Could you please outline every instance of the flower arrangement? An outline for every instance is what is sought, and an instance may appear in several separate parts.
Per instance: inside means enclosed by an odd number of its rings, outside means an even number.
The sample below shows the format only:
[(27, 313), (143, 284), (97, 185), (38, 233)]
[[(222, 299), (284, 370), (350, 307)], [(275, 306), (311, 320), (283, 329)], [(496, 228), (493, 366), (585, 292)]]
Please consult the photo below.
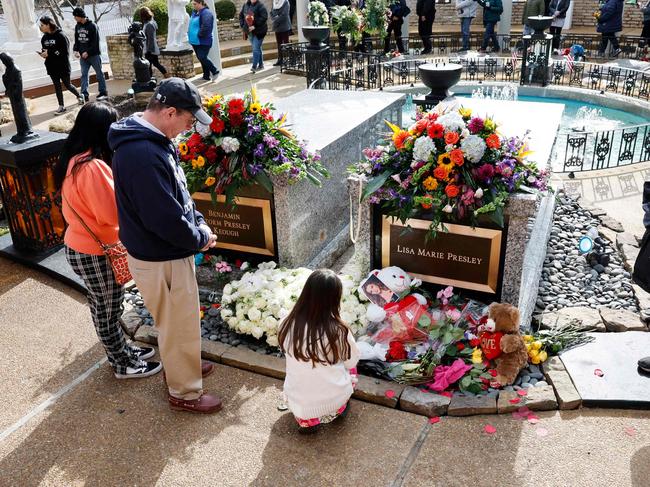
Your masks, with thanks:
[(211, 267), (215, 271), (213, 275), (217, 283), (224, 283), (232, 278), (233, 269), (245, 272), (250, 267), (250, 263), (236, 259), (234, 262), (230, 263), (220, 255), (214, 256), (210, 254), (198, 253), (194, 255), (195, 266)]
[(327, 26), (330, 20), (327, 9), (324, 3), (316, 0), (309, 2), (308, 11), (308, 18), (312, 26)]
[(331, 17), (334, 30), (338, 32), (342, 35), (347, 38), (348, 42), (355, 44), (361, 41), (362, 37), (363, 16), (361, 12), (356, 9), (345, 6), (337, 6), (332, 9), (332, 13)]
[(256, 90), (252, 90), (244, 95), (225, 98), (217, 95), (204, 99), (204, 107), (213, 120), (209, 127), (197, 123), (196, 128), (180, 136), (178, 140), (178, 149), (182, 165), (186, 175), (190, 193), (207, 188), (213, 196), (225, 193), (228, 202), (232, 202), (238, 189), (256, 182), (270, 192), (274, 191), (269, 175), (286, 175), (290, 184), (306, 178), (319, 187), (321, 183), (319, 177), (329, 177), (328, 173), (320, 162), (320, 156), (307, 150), (304, 143), (296, 139), (293, 133), (285, 127), (286, 115), (276, 119), (273, 114), (273, 106), (269, 103), (262, 103), (258, 100)]
[(368, 180), (363, 195), (370, 203), (379, 204), (384, 212), (405, 222), (408, 218), (423, 214), (431, 220), (429, 235), (435, 236), (440, 225), (446, 222), (467, 221), (474, 227), (480, 215), (485, 214), (503, 227), (503, 209), (510, 194), (523, 191), (532, 192), (547, 189), (548, 172), (538, 170), (534, 163), (527, 161), (528, 151), (526, 137), (504, 137), (499, 135), (494, 120), (471, 115), (471, 109), (462, 108), (444, 113), (418, 113), (414, 124), (406, 130), (387, 122), (392, 131), (387, 145), (363, 150), (364, 159), (350, 168), (351, 172), (365, 176)]
[[(278, 346), (277, 334), (280, 323), (286, 318), (296, 302), (308, 277), (312, 271), (306, 268), (289, 269), (276, 267), (274, 262), (259, 264), (257, 269), (243, 275), (241, 279), (226, 285), (223, 291), (221, 317), (230, 328), (240, 333), (250, 334), (259, 339), (265, 334), (267, 343), (272, 346)], [(348, 276), (339, 276), (343, 284), (343, 291), (340, 314), (343, 321), (356, 333), (368, 323), (365, 317), (366, 306), (359, 301), (356, 289), (358, 284)]]
[(382, 38), (386, 37), (387, 33), (388, 21), (387, 10), (388, 12), (388, 0), (367, 0), (362, 11), (364, 28), (365, 32), (372, 36), (379, 36)]

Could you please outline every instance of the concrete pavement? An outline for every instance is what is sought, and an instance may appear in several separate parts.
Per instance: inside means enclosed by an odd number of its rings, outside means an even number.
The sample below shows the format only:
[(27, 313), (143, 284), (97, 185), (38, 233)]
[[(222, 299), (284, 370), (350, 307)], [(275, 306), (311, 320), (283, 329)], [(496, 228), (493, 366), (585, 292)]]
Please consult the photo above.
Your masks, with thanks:
[[(201, 485), (236, 486), (346, 486), (350, 485), (395, 486), (507, 486), (511, 485), (550, 486), (645, 486), (650, 475), (650, 412), (599, 410), (540, 413), (540, 424), (530, 425), (507, 416), (445, 417), (433, 426), (420, 416), (355, 401), (345, 423), (332, 425), (315, 436), (300, 436), (290, 414), (277, 411), (282, 382), (224, 366), (206, 380), (205, 388), (222, 396), (226, 408), (215, 416), (198, 416), (168, 411), (161, 376), (131, 381), (116, 381), (102, 357), (83, 297), (51, 280), (0, 258), (0, 396), (5, 400), (0, 413), (0, 486), (129, 486), (178, 486)], [(497, 427), (494, 436), (482, 431), (486, 423)]]

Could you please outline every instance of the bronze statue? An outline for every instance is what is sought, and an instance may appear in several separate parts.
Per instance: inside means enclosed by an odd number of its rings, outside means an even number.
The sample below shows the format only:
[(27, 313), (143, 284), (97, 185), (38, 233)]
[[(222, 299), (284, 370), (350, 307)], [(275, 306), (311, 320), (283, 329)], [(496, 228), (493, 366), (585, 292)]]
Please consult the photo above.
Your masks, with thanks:
[(21, 71), (15, 66), (13, 58), (8, 54), (3, 51), (0, 55), (0, 61), (5, 65), (5, 71), (2, 76), (2, 80), (5, 87), (5, 92), (10, 101), (17, 131), (17, 133), (10, 140), (14, 143), (20, 144), (39, 136), (32, 128), (23, 94), (23, 84)]
[(133, 47), (134, 53), (134, 59), (133, 64), (135, 75), (135, 79), (132, 85), (134, 92), (155, 91), (156, 81), (151, 77), (150, 62), (144, 56), (144, 49), (146, 37), (143, 31), (143, 26), (141, 22), (133, 22), (129, 27), (128, 31), (129, 35), (128, 40), (129, 44)]

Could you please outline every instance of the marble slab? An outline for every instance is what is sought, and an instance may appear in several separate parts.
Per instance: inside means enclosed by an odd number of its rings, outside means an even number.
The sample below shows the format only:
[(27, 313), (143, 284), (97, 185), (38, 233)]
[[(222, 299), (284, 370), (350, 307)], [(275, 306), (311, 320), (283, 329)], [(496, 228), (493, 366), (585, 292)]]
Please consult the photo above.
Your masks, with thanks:
[[(638, 370), (637, 362), (640, 358), (650, 355), (650, 332), (626, 332), (624, 333), (591, 333), (595, 341), (562, 353), (560, 357), (575, 386), (583, 401), (583, 405), (589, 407), (604, 407), (650, 409), (650, 376)], [(598, 369), (603, 372), (601, 376), (594, 372)]]

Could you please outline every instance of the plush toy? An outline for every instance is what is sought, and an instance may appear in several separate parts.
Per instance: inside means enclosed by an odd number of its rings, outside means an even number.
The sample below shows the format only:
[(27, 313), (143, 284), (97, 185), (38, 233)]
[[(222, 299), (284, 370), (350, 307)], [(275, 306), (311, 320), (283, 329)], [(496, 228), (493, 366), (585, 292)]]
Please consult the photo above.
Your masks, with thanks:
[(359, 351), (360, 357), (359, 355), (360, 360), (376, 360), (385, 361), (387, 352), (389, 347), (386, 345), (379, 343), (377, 343), (374, 345), (364, 341), (357, 341), (357, 347)]
[(521, 369), (527, 365), (528, 357), (524, 340), (520, 333), (519, 326), (519, 312), (517, 308), (509, 304), (503, 303), (492, 303), (489, 307), (487, 324), (479, 326), (481, 348), (486, 359), (495, 360), (497, 375), (495, 379), (502, 386), (513, 384)]
[[(373, 275), (379, 279), (389, 290), (381, 289), (375, 285), (376, 289), (367, 289), (370, 285), (366, 283), (369, 279), (365, 279), (359, 288), (359, 292), (365, 294), (375, 291), (380, 295), (387, 306), (391, 306), (391, 297), (393, 293), (405, 299), (403, 294), (412, 287), (418, 287), (422, 282), (418, 279), (412, 280), (408, 273), (396, 266), (392, 266), (379, 270), (373, 270), (368, 277)], [(371, 302), (366, 313), (369, 322), (382, 322), (386, 317), (386, 311), (383, 307)], [(412, 296), (420, 305), (425, 306), (427, 302), (425, 297), (415, 292), (408, 295)]]

